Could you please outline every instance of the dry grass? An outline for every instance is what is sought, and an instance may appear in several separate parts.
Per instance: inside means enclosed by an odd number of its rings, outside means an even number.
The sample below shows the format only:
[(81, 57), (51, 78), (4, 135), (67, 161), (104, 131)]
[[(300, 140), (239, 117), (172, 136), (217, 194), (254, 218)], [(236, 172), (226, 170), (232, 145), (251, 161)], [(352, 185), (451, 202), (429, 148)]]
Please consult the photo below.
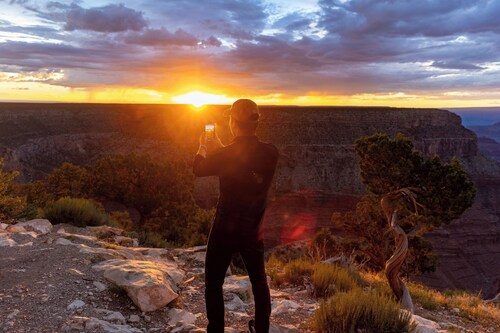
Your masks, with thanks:
[[(407, 282), (408, 288), (414, 302), (429, 311), (435, 311), (441, 309), (451, 310), (455, 308), (459, 310), (458, 315), (470, 322), (474, 322), (486, 326), (492, 326), (500, 331), (500, 307), (487, 303), (478, 296), (464, 291), (449, 291), (441, 292), (437, 291), (418, 283), (411, 282)], [(374, 288), (386, 294), (392, 294), (383, 273), (373, 273), (363, 272), (362, 275), (365, 281)]]
[(356, 277), (354, 272), (351, 272), (347, 269), (339, 266), (327, 264), (318, 263), (313, 266), (314, 271), (312, 275), (311, 281), (314, 287), (315, 295), (318, 297), (328, 297), (338, 292), (347, 291), (360, 287), (361, 285)]
[(326, 301), (322, 301), (319, 308), (316, 312), (311, 326), (315, 332), (342, 333), (369, 332), (380, 332), (393, 333), (408, 332), (412, 328), (411, 321), (411, 313), (400, 311), (400, 305), (382, 293), (375, 291), (364, 292), (361, 288), (356, 288), (348, 292), (337, 293)]
[(283, 269), (284, 273), (284, 280), (289, 283), (293, 285), (302, 285), (304, 281), (304, 278), (309, 278), (313, 274), (314, 270), (314, 263), (311, 261), (303, 259), (297, 259), (291, 261), (285, 265)]

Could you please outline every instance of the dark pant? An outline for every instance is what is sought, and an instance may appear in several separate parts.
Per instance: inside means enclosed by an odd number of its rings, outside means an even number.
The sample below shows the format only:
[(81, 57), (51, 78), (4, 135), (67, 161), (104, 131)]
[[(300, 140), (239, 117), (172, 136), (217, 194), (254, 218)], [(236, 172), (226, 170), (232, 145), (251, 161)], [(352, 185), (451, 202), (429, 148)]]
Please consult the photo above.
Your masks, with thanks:
[(207, 249), (205, 269), (205, 282), (206, 288), (205, 292), (207, 316), (209, 322), (207, 329), (207, 333), (224, 333), (224, 310), (223, 285), (226, 272), (230, 264), (231, 260), (233, 254), (239, 252), (243, 260), (249, 276), (255, 301), (255, 328), (257, 333), (268, 333), (269, 329), (269, 320), (271, 309), (270, 294), (265, 273), (264, 258), (264, 247), (262, 241), (236, 240), (234, 238), (223, 237), (212, 232), (210, 236)]

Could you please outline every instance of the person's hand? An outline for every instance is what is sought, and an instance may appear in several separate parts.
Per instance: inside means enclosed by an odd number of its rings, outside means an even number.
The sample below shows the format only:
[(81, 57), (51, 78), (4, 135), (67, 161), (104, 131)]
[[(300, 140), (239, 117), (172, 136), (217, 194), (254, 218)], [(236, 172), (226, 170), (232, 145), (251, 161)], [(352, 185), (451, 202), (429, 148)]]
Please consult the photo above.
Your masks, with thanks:
[(200, 134), (199, 141), (199, 147), (197, 153), (197, 155), (202, 155), (200, 156), (206, 157), (207, 151), (207, 141), (205, 132), (203, 132)]
[(207, 151), (212, 151), (219, 148), (224, 147), (224, 146), (221, 141), (216, 132), (214, 133), (215, 135), (214, 140), (207, 140), (205, 131), (200, 134), (199, 141), (199, 145), (198, 154), (203, 155), (201, 156), (206, 156)]
[(205, 146), (205, 147), (207, 146), (207, 142), (206, 133), (204, 132), (202, 132), (199, 137), (199, 145), (201, 146)]

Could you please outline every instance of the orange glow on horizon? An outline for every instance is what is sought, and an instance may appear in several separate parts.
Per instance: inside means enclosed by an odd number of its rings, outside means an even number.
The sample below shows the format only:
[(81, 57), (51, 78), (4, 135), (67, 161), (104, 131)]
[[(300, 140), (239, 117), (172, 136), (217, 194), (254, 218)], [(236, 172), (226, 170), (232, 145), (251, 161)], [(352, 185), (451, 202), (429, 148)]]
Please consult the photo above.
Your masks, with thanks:
[(378, 106), (424, 108), (480, 107), (500, 107), (500, 97), (498, 93), (486, 92), (472, 92), (454, 91), (444, 92), (434, 95), (411, 94), (399, 92), (372, 94), (338, 95), (330, 95), (318, 92), (310, 92), (309, 94), (296, 96), (278, 93), (264, 95), (254, 94), (250, 91), (244, 94), (229, 91), (225, 92), (211, 93), (195, 90), (190, 91), (176, 95), (160, 89), (152, 89), (128, 87), (108, 87), (74, 88), (48, 84), (43, 82), (9, 82), (0, 80), (0, 101), (44, 102), (105, 103), (170, 104), (168, 103), (191, 104), (197, 107), (207, 104), (216, 104), (229, 105), (239, 98), (249, 98), (261, 105), (331, 106)]

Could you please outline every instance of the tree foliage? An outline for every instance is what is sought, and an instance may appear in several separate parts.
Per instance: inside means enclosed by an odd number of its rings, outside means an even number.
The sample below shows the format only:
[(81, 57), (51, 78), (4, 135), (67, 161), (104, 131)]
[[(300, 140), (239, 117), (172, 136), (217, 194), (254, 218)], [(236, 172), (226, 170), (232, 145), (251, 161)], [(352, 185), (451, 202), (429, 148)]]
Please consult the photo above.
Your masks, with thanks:
[(439, 226), (443, 224), (449, 224), (452, 220), (457, 218), (473, 203), (476, 191), (473, 183), (468, 177), (461, 163), (455, 158), (449, 163), (445, 163), (437, 156), (425, 158), (421, 152), (415, 150), (412, 141), (400, 133), (394, 139), (385, 134), (376, 134), (356, 140), (355, 150), (359, 160), (362, 180), (371, 194), (382, 195), (404, 188), (418, 188), (417, 201), (425, 207), (421, 213), (425, 218), (422, 222), (429, 226)]
[(449, 223), (460, 216), (473, 203), (475, 195), (475, 187), (468, 177), (461, 163), (455, 158), (449, 163), (445, 163), (437, 156), (427, 158), (420, 152), (415, 150), (412, 141), (401, 134), (392, 139), (387, 134), (377, 134), (356, 140), (355, 149), (359, 162), (362, 181), (367, 187), (369, 193), (357, 204), (356, 211), (344, 214), (341, 219), (348, 234), (354, 236), (341, 242), (343, 247), (353, 249), (359, 260), (367, 261), (368, 266), (377, 270), (382, 270), (394, 247), (394, 240), (390, 237), (386, 218), (380, 206), (380, 197), (386, 194), (404, 188), (411, 188), (416, 191), (417, 201), (423, 206), (415, 216), (412, 204), (403, 204), (398, 208), (399, 224), (408, 235), (410, 245), (407, 260), (402, 269), (404, 273), (412, 275), (435, 270), (438, 262), (437, 258), (432, 252), (432, 244), (421, 236), (424, 232), (438, 226)]
[(89, 171), (85, 168), (67, 162), (63, 162), (61, 166), (52, 170), (44, 179), (23, 185), (23, 190), (29, 201), (34, 203), (39, 206), (43, 207), (50, 203), (63, 197), (82, 198), (87, 198), (91, 197), (91, 191), (92, 191)]
[[(374, 195), (366, 195), (357, 205), (355, 211), (343, 213), (339, 218), (343, 223), (342, 227), (349, 236), (340, 240), (340, 245), (341, 251), (347, 253), (352, 253), (358, 262), (363, 262), (366, 267), (376, 271), (380, 271), (384, 269), (386, 260), (392, 254), (394, 247), (394, 239), (390, 237), (386, 219), (380, 205), (379, 197)], [(408, 256), (405, 264), (402, 268), (402, 273), (406, 275), (416, 275), (428, 272), (433, 272), (437, 268), (438, 260), (437, 256), (432, 252), (432, 244), (428, 241), (419, 235), (411, 235), (409, 239), (410, 246)], [(403, 229), (409, 230), (413, 227), (413, 223), (409, 223), (403, 219)]]
[(213, 212), (202, 209), (196, 204), (192, 194), (194, 178), (187, 164), (180, 161), (160, 161), (153, 159), (150, 155), (126, 154), (105, 157), (86, 167), (82, 167), (66, 163), (55, 169), (43, 179), (23, 187), (30, 201), (41, 207), (52, 206), (54, 202), (63, 197), (84, 198), (103, 204), (110, 202), (118, 203), (139, 213), (139, 220), (132, 221), (127, 213), (112, 212), (110, 222), (135, 233), (148, 245), (170, 245), (175, 246), (203, 244), (206, 240)]
[(12, 172), (3, 172), (3, 159), (0, 157), (0, 221), (7, 221), (7, 222), (24, 217), (29, 217), (35, 213), (28, 204), (25, 197), (16, 195), (13, 190), (14, 179), (20, 174), (16, 171)]

